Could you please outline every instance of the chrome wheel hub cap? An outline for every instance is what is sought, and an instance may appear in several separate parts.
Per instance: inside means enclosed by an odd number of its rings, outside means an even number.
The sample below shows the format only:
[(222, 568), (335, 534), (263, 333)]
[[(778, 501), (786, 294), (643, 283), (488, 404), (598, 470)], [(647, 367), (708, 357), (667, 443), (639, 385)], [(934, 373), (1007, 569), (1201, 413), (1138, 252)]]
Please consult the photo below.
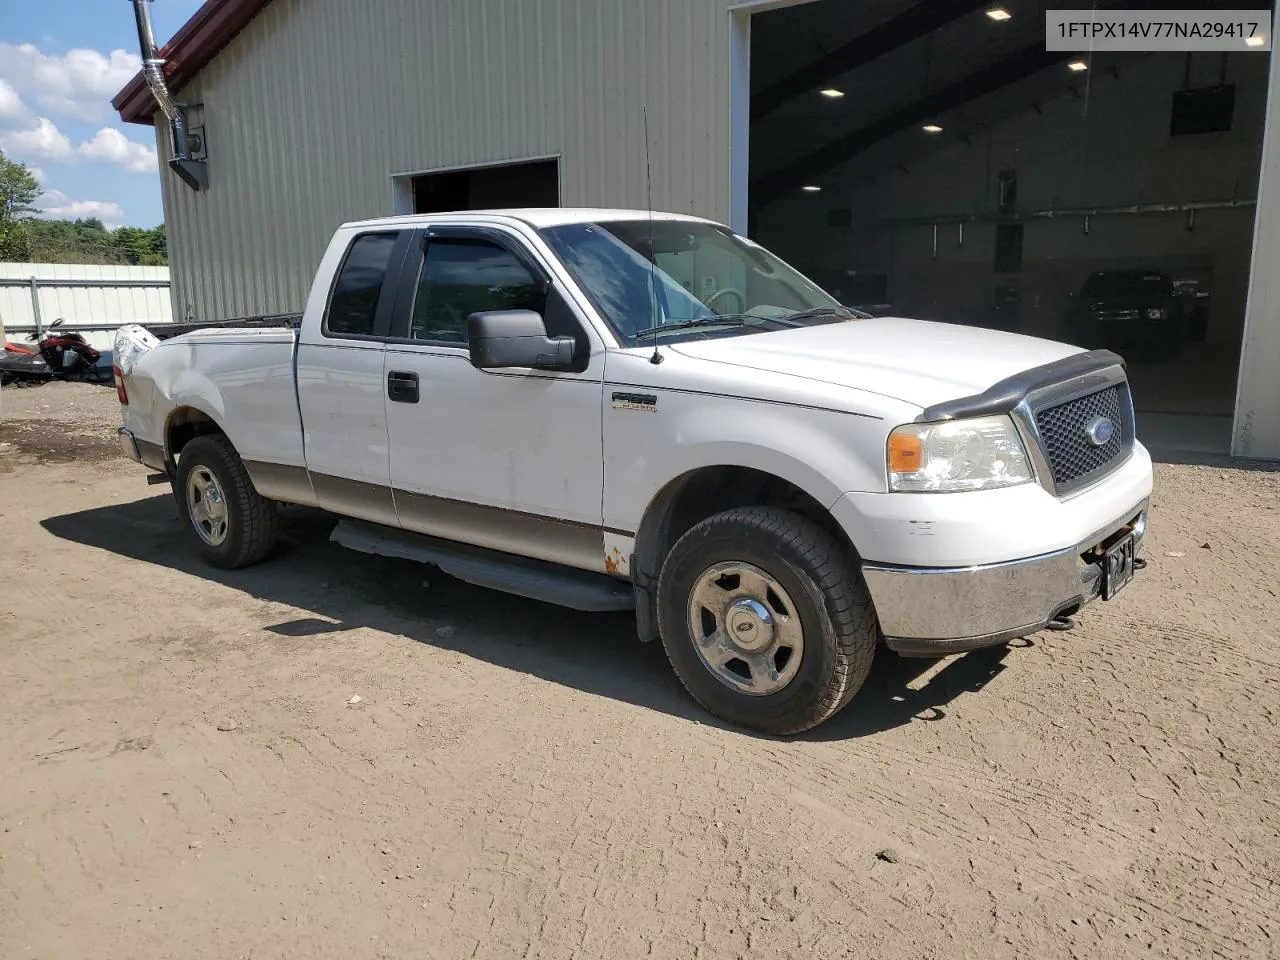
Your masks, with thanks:
[(215, 548), (225, 542), (228, 530), (228, 514), (224, 496), (216, 477), (206, 467), (198, 466), (189, 474), (186, 485), (186, 501), (191, 522), (196, 532), (205, 543)]
[(751, 695), (767, 695), (783, 689), (798, 673), (803, 653), (803, 633), (798, 615), (787, 592), (775, 578), (756, 566), (731, 560), (711, 566), (698, 577), (690, 593), (688, 611), (690, 634), (700, 659), (716, 679), (730, 688)]

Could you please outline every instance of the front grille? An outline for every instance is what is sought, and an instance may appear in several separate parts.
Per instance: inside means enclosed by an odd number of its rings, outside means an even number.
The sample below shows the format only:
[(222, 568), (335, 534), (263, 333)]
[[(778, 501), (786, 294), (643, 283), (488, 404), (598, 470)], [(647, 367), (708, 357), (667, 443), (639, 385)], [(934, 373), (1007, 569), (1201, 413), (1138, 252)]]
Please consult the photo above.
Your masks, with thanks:
[[(1112, 386), (1095, 393), (1036, 411), (1035, 419), (1044, 452), (1051, 469), (1055, 486), (1059, 493), (1085, 482), (1118, 460), (1124, 451), (1126, 428), (1123, 420), (1120, 386)], [(1088, 433), (1090, 426), (1100, 419), (1110, 420), (1112, 427), (1111, 436), (1100, 446), (1092, 442)]]

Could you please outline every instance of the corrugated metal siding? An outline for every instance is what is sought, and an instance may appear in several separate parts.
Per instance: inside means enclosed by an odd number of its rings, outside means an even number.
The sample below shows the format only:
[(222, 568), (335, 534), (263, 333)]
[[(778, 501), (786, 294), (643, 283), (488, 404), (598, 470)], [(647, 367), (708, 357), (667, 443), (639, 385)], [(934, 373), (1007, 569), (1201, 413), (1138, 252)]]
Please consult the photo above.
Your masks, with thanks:
[(176, 314), (200, 319), (300, 309), (314, 268), (333, 229), (343, 221), (392, 213), (392, 175), (558, 154), (563, 205), (646, 206), (642, 104), (648, 105), (654, 207), (729, 218), (729, 14), (724, 0), (387, 0), (359, 4), (344, 0), (275, 0), (180, 94), (184, 102), (202, 102), (209, 147), (210, 188), (197, 194), (166, 173), (163, 178)]
[[(169, 292), (163, 287), (60, 287), (55, 284), (57, 279), (94, 280), (169, 280), (169, 267), (28, 263), (0, 263), (0, 278), (27, 280), (33, 276), (42, 282), (38, 292), (41, 315), (46, 324), (61, 317), (69, 324), (94, 324), (155, 323), (172, 321)], [(10, 330), (33, 325), (35, 321), (29, 286), (0, 286), (0, 318)]]

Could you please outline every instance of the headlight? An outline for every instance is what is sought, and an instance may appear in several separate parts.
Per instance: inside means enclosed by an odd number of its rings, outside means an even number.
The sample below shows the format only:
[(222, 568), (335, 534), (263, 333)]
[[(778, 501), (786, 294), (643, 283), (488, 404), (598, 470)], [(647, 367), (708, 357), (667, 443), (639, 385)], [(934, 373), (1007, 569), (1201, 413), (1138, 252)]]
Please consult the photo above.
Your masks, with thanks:
[(1162, 308), (1149, 308), (1146, 312), (1146, 317), (1151, 320), (1155, 320), (1164, 319), (1166, 315), (1166, 311)]
[(1005, 415), (978, 418), (903, 425), (893, 430), (888, 438), (887, 453), (889, 490), (897, 492), (947, 492), (982, 490), (1010, 486), (1031, 481), (1032, 475), (1025, 448), (1011, 419)]

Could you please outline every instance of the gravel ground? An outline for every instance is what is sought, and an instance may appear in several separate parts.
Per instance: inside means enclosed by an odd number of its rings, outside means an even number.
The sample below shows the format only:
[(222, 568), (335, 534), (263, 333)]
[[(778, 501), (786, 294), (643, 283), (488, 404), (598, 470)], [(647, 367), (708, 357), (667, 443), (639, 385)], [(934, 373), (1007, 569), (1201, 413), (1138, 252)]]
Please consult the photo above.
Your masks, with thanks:
[(144, 485), (142, 468), (114, 457), (115, 401), (110, 389), (54, 385), (0, 394), (0, 506), (6, 602), (0, 616), (0, 956), (54, 958), (440, 957), (804, 957), (1280, 957), (1280, 585), (1280, 474), (1219, 467), (1159, 466), (1145, 571), (1115, 602), (1087, 609), (1077, 630), (933, 663), (879, 655), (868, 684), (845, 712), (810, 735), (785, 741), (754, 736), (716, 724), (684, 698), (656, 645), (638, 645), (626, 618), (581, 615), (472, 588), (421, 566), (352, 554), (326, 543), (330, 520), (309, 510), (288, 512), (288, 542), (260, 568), (223, 573), (195, 560), (166, 491)]
[(60, 382), (27, 387), (7, 386), (0, 391), (0, 452), (29, 454), (41, 462), (101, 461), (116, 458), (120, 453), (114, 430), (120, 426), (120, 414), (113, 385)]

